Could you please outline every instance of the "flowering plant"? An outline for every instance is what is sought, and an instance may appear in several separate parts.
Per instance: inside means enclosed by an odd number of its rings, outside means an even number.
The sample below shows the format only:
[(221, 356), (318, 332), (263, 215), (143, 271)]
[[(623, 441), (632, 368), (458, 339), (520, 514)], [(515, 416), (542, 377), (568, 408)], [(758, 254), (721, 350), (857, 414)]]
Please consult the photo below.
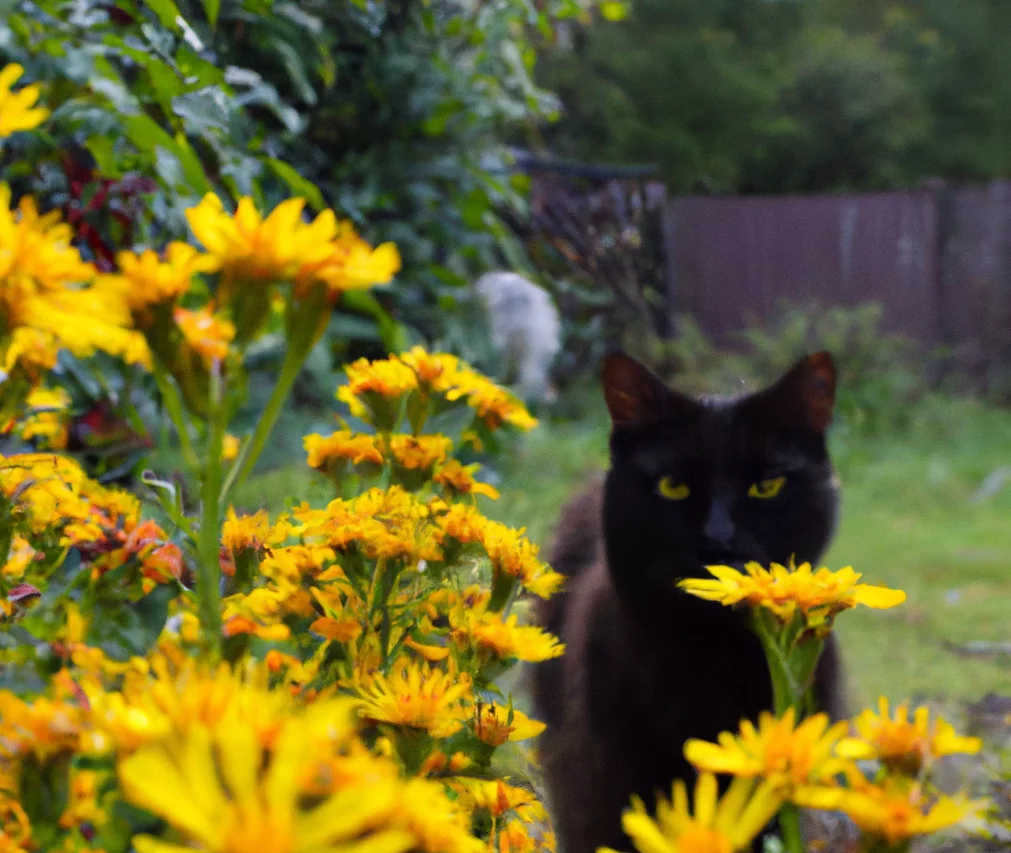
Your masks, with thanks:
[[(931, 784), (930, 771), (935, 759), (948, 754), (978, 752), (980, 740), (956, 735), (952, 726), (940, 717), (931, 722), (928, 708), (918, 708), (910, 722), (908, 706), (901, 704), (891, 716), (887, 700), (881, 699), (878, 714), (866, 709), (851, 722), (830, 723), (827, 714), (811, 712), (810, 689), (818, 659), (838, 614), (859, 604), (884, 610), (905, 601), (904, 592), (859, 583), (861, 576), (848, 567), (837, 571), (805, 565), (764, 567), (752, 562), (743, 571), (727, 566), (709, 566), (713, 579), (684, 579), (678, 584), (687, 593), (728, 606), (747, 605), (750, 623), (765, 651), (773, 688), (774, 713), (763, 712), (756, 724), (742, 720), (739, 733), (722, 732), (715, 744), (692, 739), (685, 744), (685, 757), (699, 772), (694, 815), (689, 811), (683, 782), (675, 785), (672, 804), (660, 800), (655, 819), (648, 817), (639, 801), (624, 815), (623, 826), (641, 853), (707, 853), (747, 849), (776, 814), (785, 847), (791, 853), (804, 851), (798, 807), (842, 812), (855, 824), (865, 853), (898, 853), (909, 849), (912, 838), (956, 825), (982, 809), (982, 803), (942, 794)], [(719, 800), (714, 774), (729, 774), (734, 780)]]
[[(338, 394), (359, 428), (305, 438), (310, 463), (333, 479), (336, 497), (322, 508), (300, 503), (278, 518), (238, 513), (229, 500), (261, 454), (300, 368), (342, 293), (389, 282), (400, 264), (394, 245), (371, 247), (329, 210), (306, 223), (300, 200), (285, 201), (264, 217), (248, 197), (230, 214), (213, 194), (186, 212), (196, 241), (118, 254), (118, 270), (101, 274), (79, 256), (57, 214), (40, 214), (29, 197), (12, 209), (6, 187), (0, 197), (0, 344), (8, 365), (0, 389), (6, 429), (60, 446), (60, 389), (45, 387), (57, 350), (104, 350), (153, 373), (189, 471), (199, 483), (199, 513), (190, 513), (175, 483), (145, 475), (157, 503), (148, 507), (131, 493), (99, 484), (58, 450), (0, 456), (0, 850), (9, 851), (357, 851), (519, 851), (554, 848), (543, 808), (524, 776), (529, 760), (523, 745), (543, 729), (499, 691), (494, 680), (517, 661), (539, 662), (564, 652), (556, 637), (519, 623), (516, 602), (522, 592), (549, 597), (562, 581), (520, 531), (485, 518), (477, 502), (497, 495), (464, 449), (492, 445), (496, 432), (530, 429), (536, 423), (513, 396), (456, 359), (417, 348), (383, 360), (355, 362)], [(228, 436), (229, 421), (243, 390), (242, 355), (268, 329), (280, 329), (288, 345), (270, 400), (248, 436)], [(0, 127), (19, 131), (45, 119), (32, 89), (0, 102)]]

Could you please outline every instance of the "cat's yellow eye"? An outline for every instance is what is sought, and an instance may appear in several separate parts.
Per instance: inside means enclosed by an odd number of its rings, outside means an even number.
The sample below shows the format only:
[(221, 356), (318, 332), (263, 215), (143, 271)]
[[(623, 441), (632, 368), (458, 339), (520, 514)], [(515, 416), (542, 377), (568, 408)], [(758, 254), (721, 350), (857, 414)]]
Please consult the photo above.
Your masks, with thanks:
[(752, 498), (765, 499), (774, 498), (780, 493), (786, 482), (786, 477), (782, 476), (771, 479), (763, 480), (752, 484), (749, 488), (748, 492), (748, 496)]
[(687, 484), (675, 482), (670, 475), (665, 475), (659, 482), (657, 488), (658, 494), (668, 500), (678, 501), (686, 499), (690, 495), (690, 490)]

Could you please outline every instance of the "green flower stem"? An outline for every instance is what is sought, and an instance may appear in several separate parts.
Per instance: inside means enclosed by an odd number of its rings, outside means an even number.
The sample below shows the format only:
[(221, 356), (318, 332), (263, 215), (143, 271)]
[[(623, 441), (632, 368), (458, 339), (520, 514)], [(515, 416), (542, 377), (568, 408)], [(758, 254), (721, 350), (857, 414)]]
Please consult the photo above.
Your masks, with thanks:
[(223, 509), (233, 488), (240, 486), (249, 476), (261, 454), (299, 373), (310, 351), (325, 330), (330, 312), (325, 286), (319, 285), (307, 297), (290, 304), (286, 330), (288, 342), (279, 376), (266, 406), (260, 415), (250, 441), (244, 445), (232, 467), (218, 497), (218, 503)]
[(200, 470), (200, 461), (194, 449), (187, 426), (182, 400), (177, 389), (159, 361), (155, 358), (153, 372), (156, 383), (167, 411), (176, 429), (184, 462), (187, 467), (192, 473)]
[(798, 807), (792, 803), (786, 803), (781, 808), (778, 816), (781, 834), (785, 850), (789, 853), (805, 853), (800, 825), (800, 815)]
[(231, 468), (218, 497), (218, 503), (224, 507), (232, 490), (245, 482), (263, 451), (272, 430), (282, 410), (304, 360), (305, 356), (290, 348), (286, 351), (279, 376), (268, 401), (258, 419), (252, 437), (243, 447)]
[(784, 653), (780, 646), (763, 624), (759, 623), (758, 628), (758, 634), (765, 652), (773, 688), (774, 710), (777, 717), (782, 716), (789, 708), (798, 706), (802, 693), (802, 689), (795, 680), (791, 669), (790, 660)]
[(222, 455), (227, 417), (224, 402), (224, 387), (220, 363), (215, 362), (210, 372), (210, 418), (208, 422), (207, 441), (202, 490), (202, 512), (198, 543), (198, 566), (197, 587), (198, 611), (205, 648), (214, 661), (219, 659), (221, 651), (221, 598), (220, 585), (221, 573), (219, 556), (221, 511), (218, 499), (222, 476)]
[[(777, 717), (782, 717), (790, 708), (794, 708), (799, 723), (807, 690), (823, 645), (823, 641), (811, 639), (800, 643), (796, 642), (797, 633), (771, 624), (756, 612), (754, 616), (754, 628), (763, 646), (769, 668), (773, 688), (774, 710)], [(779, 811), (779, 822), (782, 839), (786, 853), (804, 853), (798, 808), (793, 803), (786, 803)]]
[[(0, 558), (2, 562), (0, 565), (4, 565), (9, 561), (14, 535), (13, 521), (10, 514), (11, 506), (5, 502), (5, 509), (3, 521), (0, 525)], [(6, 578), (0, 576), (0, 590), (5, 596), (9, 589)]]

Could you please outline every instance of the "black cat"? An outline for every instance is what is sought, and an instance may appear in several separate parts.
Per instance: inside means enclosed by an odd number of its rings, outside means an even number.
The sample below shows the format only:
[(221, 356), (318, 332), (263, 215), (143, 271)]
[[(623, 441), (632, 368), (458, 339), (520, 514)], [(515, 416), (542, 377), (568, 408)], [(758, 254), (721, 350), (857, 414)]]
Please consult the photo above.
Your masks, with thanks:
[[(683, 743), (691, 737), (714, 741), (722, 730), (736, 731), (742, 718), (754, 719), (772, 704), (771, 684), (759, 640), (746, 628), (742, 612), (690, 596), (675, 588), (679, 577), (710, 577), (705, 565), (818, 561), (833, 535), (837, 512), (837, 486), (823, 437), (835, 405), (835, 369), (827, 352), (806, 357), (773, 387), (744, 397), (694, 399), (674, 391), (639, 363), (621, 353), (606, 357), (601, 374), (612, 422), (611, 467), (605, 479), (574, 499), (563, 512), (550, 562), (569, 577), (567, 591), (542, 605), (541, 622), (568, 645), (565, 656), (535, 668), (535, 703), (548, 728), (540, 748), (562, 853), (591, 853), (602, 845), (631, 850), (620, 828), (620, 815), (634, 792), (652, 804), (659, 791), (669, 796), (672, 779), (695, 777), (683, 756)], [(840, 716), (837, 653), (830, 639), (816, 675), (815, 698), (823, 709)]]

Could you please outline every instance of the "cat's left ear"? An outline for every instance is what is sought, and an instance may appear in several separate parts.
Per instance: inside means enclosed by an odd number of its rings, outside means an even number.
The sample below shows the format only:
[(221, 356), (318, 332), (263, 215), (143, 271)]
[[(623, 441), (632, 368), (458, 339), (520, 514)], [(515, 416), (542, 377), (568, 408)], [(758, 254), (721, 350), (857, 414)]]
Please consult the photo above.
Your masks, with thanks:
[(681, 417), (686, 419), (697, 413), (700, 407), (695, 401), (668, 388), (664, 382), (649, 369), (631, 357), (619, 351), (613, 351), (604, 358), (601, 368), (601, 378), (606, 402), (615, 428), (647, 425), (665, 418)]
[(837, 373), (831, 356), (828, 352), (820, 352), (802, 359), (786, 375), (770, 388), (758, 395), (768, 415), (785, 424), (823, 434), (832, 422), (834, 409)]

